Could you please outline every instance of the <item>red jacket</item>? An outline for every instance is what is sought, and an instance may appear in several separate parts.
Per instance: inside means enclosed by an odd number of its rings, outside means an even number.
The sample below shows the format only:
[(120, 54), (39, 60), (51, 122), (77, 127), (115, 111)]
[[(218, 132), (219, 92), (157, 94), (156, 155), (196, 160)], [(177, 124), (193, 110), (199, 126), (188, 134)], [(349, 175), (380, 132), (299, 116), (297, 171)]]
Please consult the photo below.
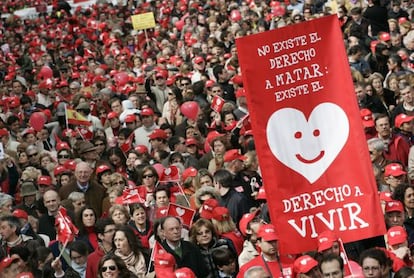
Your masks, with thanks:
[(87, 261), (87, 265), (85, 278), (94, 278), (98, 277), (98, 265), (100, 260), (105, 254), (103, 250), (102, 251), (101, 246), (98, 246), (98, 248), (88, 256)]
[(271, 277), (276, 278), (292, 278), (293, 276), (293, 270), (291, 265), (287, 265), (283, 264), (282, 266), (283, 270), (283, 277), (280, 270), (280, 262), (276, 261), (267, 262), (267, 268), (261, 255), (253, 259), (249, 262), (243, 265), (240, 270), (236, 277), (237, 278), (243, 278), (246, 271), (252, 267), (255, 266), (261, 266), (268, 273), (267, 269), (268, 267), (269, 268), (271, 273)]

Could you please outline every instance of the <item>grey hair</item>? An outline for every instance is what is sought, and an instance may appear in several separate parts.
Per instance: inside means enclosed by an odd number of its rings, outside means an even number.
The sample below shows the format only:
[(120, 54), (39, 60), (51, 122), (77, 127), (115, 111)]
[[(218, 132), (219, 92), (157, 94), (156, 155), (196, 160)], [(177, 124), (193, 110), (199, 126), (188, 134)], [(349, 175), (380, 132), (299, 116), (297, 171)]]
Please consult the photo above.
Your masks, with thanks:
[(385, 145), (382, 139), (378, 138), (372, 138), (368, 140), (367, 139), (367, 144), (373, 147), (375, 150), (380, 151), (380, 152), (385, 150)]
[(85, 193), (81, 192), (73, 191), (75, 192), (70, 193), (68, 197), (66, 198), (69, 200), (73, 202), (79, 200), (83, 198), (85, 198)]
[(266, 272), (262, 266), (252, 266), (245, 272), (244, 277), (245, 278), (260, 278), (264, 277), (263, 274), (265, 274), (265, 277), (269, 277), (270, 276), (266, 275)]
[(0, 207), (3, 207), (6, 203), (7, 202), (10, 200), (13, 201), (13, 197), (10, 195), (4, 193), (0, 193)]

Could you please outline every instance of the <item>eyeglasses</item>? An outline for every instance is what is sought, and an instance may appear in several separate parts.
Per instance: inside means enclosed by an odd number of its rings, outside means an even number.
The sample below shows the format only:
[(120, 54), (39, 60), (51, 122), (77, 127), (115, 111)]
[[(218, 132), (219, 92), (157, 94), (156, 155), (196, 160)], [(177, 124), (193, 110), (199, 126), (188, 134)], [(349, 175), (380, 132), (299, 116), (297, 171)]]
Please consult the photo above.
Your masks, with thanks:
[(146, 178), (152, 178), (155, 176), (151, 174), (149, 175), (145, 175), (143, 176), (144, 180)]
[(101, 272), (106, 272), (108, 270), (114, 271), (117, 270), (117, 266), (115, 265), (111, 265), (109, 266), (102, 266), (101, 270), (103, 271)]
[(111, 233), (115, 231), (115, 229), (110, 229), (106, 231), (104, 231), (104, 234), (109, 233)]
[(28, 155), (29, 158), (34, 157), (38, 155), (38, 153), (36, 153)]
[(112, 183), (114, 185), (125, 185), (125, 182), (123, 181), (117, 181)]
[(58, 155), (58, 158), (66, 158), (67, 159), (71, 157), (68, 155)]

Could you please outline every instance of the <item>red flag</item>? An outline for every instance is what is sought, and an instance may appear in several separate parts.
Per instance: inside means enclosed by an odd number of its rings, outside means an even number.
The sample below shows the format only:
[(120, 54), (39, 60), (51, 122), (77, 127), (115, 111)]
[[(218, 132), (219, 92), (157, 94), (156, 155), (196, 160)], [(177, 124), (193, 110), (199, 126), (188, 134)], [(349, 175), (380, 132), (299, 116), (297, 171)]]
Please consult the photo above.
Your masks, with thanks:
[(66, 209), (64, 207), (60, 207), (57, 215), (55, 221), (55, 226), (57, 226), (57, 234), (56, 239), (63, 244), (65, 244), (74, 240), (75, 236), (77, 235), (79, 231), (77, 227), (73, 224), (71, 220), (67, 215)]
[(173, 165), (166, 168), (165, 168), (160, 176), (159, 182), (162, 183), (175, 182), (180, 181), (179, 172), (177, 167)]
[(195, 214), (195, 210), (182, 206), (178, 205), (174, 203), (170, 203), (168, 210), (168, 215), (171, 216), (179, 217), (181, 220), (183, 225), (185, 225), (189, 227), (191, 226), (193, 218)]
[(326, 230), (334, 231), (345, 242), (349, 242), (385, 234), (385, 223), (377, 221), (383, 217), (379, 203), (376, 184), (355, 95), (351, 93), (354, 89), (341, 31), (336, 16), (327, 16), (318, 19), (288, 26), (270, 31), (236, 39), (239, 60), (247, 99), (258, 158), (262, 166), (263, 183), (265, 187), (272, 223), (277, 227), (284, 227), (278, 230), (281, 254), (298, 253), (315, 249), (318, 234)]
[(215, 112), (220, 113), (224, 105), (225, 101), (225, 100), (218, 95), (215, 95), (212, 100), (211, 107)]
[(123, 191), (122, 198), (122, 204), (125, 205), (137, 203), (144, 203), (144, 201), (140, 196), (138, 191), (135, 187), (134, 189), (126, 189)]
[(66, 109), (66, 114), (67, 120), (69, 124), (77, 125), (81, 125), (88, 126), (92, 125), (92, 123), (88, 121), (89, 120), (75, 110), (67, 108)]
[(132, 149), (132, 144), (134, 140), (134, 136), (135, 134), (136, 133), (132, 132), (125, 142), (120, 146), (121, 150), (126, 154), (128, 151)]
[(88, 141), (92, 140), (93, 138), (93, 132), (91, 131), (87, 128), (80, 127), (76, 127), (76, 130), (80, 136), (81, 136), (83, 140)]

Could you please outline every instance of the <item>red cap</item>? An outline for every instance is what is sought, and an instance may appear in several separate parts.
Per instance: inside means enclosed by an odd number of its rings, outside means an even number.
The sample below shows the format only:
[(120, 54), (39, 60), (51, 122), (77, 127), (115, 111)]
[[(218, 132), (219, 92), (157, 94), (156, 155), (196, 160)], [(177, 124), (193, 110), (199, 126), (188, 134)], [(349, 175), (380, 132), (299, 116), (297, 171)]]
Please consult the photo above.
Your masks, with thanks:
[(207, 88), (210, 88), (216, 83), (212, 80), (207, 80), (205, 84), (206, 89)]
[(185, 182), (188, 177), (193, 177), (197, 176), (198, 171), (197, 170), (197, 169), (193, 167), (189, 167), (185, 169), (182, 174), (182, 181)]
[(233, 76), (231, 80), (233, 83), (234, 84), (238, 84), (236, 85), (242, 86), (243, 84), (243, 80), (241, 75), (236, 75), (234, 76)]
[(167, 134), (164, 130), (160, 129), (156, 129), (148, 136), (150, 140), (157, 139), (167, 139), (168, 135)]
[(52, 184), (52, 180), (50, 176), (39, 176), (38, 181), (37, 179), (37, 184), (40, 185), (44, 185), (51, 186)]
[(5, 128), (1, 128), (0, 130), (0, 134), (1, 138), (3, 136), (8, 136), (9, 134), (8, 130)]
[(207, 219), (212, 219), (213, 217), (213, 209), (219, 206), (219, 201), (213, 198), (211, 198), (206, 200), (205, 200), (201, 208), (200, 218), (201, 217)]
[(372, 127), (376, 126), (375, 125), (373, 118), (372, 112), (368, 109), (364, 109), (366, 108), (360, 110), (360, 113), (363, 124), (363, 126), (367, 128)]
[(141, 116), (152, 116), (154, 115), (154, 111), (150, 108), (143, 108), (141, 111)]
[(96, 175), (100, 174), (106, 171), (111, 171), (111, 168), (107, 165), (104, 164), (99, 166), (96, 169)]
[(182, 267), (184, 268), (180, 268), (176, 270), (175, 269), (174, 275), (175, 273), (175, 277), (180, 278), (196, 278), (196, 276), (193, 271), (190, 268), (186, 267)]
[(244, 214), (240, 220), (239, 223), (239, 228), (241, 233), (245, 236), (247, 236), (248, 232), (247, 228), (250, 222), (257, 216), (260, 211), (260, 209), (258, 209), (253, 212)]
[(391, 37), (390, 39), (390, 34), (388, 32), (384, 32), (380, 34), (379, 39), (382, 41), (390, 41)]
[(225, 207), (215, 207), (213, 210), (212, 214), (212, 218), (216, 220), (221, 222), (222, 221), (228, 221), (230, 218), (229, 210)]
[(71, 171), (75, 171), (76, 167), (77, 164), (75, 160), (67, 160), (64, 164), (64, 165), (67, 169)]
[(305, 274), (307, 273), (315, 267), (318, 266), (318, 262), (314, 259), (308, 255), (304, 255), (296, 259), (294, 262), (293, 268), (295, 273), (298, 274), (303, 273), (301, 274)]
[(278, 240), (279, 238), (276, 232), (275, 227), (271, 224), (263, 224), (259, 229), (257, 233), (257, 237), (262, 239), (264, 241), (271, 241)]
[(267, 198), (266, 199), (266, 194), (264, 186), (260, 187), (260, 188), (256, 197), (256, 200), (266, 200)]
[(239, 160), (243, 161), (247, 159), (247, 157), (243, 155), (241, 155), (238, 149), (233, 149), (228, 151), (227, 151), (224, 156), (224, 162), (230, 162), (235, 160)]
[(207, 134), (206, 140), (209, 145), (211, 145), (212, 141), (218, 137), (220, 137), (224, 135), (225, 134), (222, 134), (217, 131), (212, 131)]
[(244, 88), (239, 88), (236, 92), (236, 98), (244, 97), (246, 96), (246, 92)]
[(404, 208), (402, 203), (399, 201), (394, 201), (396, 200), (392, 201), (386, 202), (385, 209), (385, 213), (392, 212), (404, 212)]
[(18, 255), (14, 254), (12, 256), (4, 258), (0, 263), (0, 271), (4, 271), (7, 268), (15, 261), (20, 259), (20, 257)]
[(403, 125), (401, 124), (407, 123), (413, 120), (414, 118), (414, 116), (409, 116), (405, 114), (400, 114), (396, 116), (395, 121), (395, 127), (399, 128)]
[(160, 70), (162, 71), (156, 73), (155, 77), (157, 78), (161, 78), (166, 79), (168, 78), (168, 72), (163, 70)]
[(176, 264), (174, 256), (171, 254), (162, 249), (159, 250), (159, 251), (154, 254), (154, 269), (157, 277), (169, 277), (168, 273), (172, 273), (174, 270)]
[(404, 171), (402, 165), (398, 163), (391, 163), (385, 166), (384, 174), (384, 177), (388, 177), (391, 176), (396, 177), (407, 174), (408, 173)]
[(118, 118), (118, 114), (117, 113), (112, 111), (113, 112), (108, 113), (107, 118), (107, 119), (111, 120), (110, 119)]
[(17, 97), (12, 97), (10, 98), (9, 99), (9, 108), (16, 108), (20, 106), (20, 99)]
[(393, 226), (395, 227), (391, 227), (387, 232), (388, 245), (393, 246), (393, 245), (397, 245), (405, 242), (406, 240), (407, 242), (407, 234), (404, 228), (400, 226)]
[(62, 141), (56, 144), (56, 151), (59, 152), (62, 150), (70, 150), (70, 147), (68, 143), (63, 141)]
[(392, 196), (391, 192), (380, 192), (379, 194), (380, 196), (380, 200), (385, 202), (389, 202), (394, 201), (392, 198)]
[(194, 138), (189, 138), (185, 140), (185, 144), (186, 146), (197, 145), (198, 143), (198, 141)]
[(19, 273), (16, 277), (17, 278), (34, 278), (33, 274), (28, 272), (21, 272), (23, 273)]
[(135, 151), (139, 153), (140, 154), (148, 153), (148, 148), (144, 145), (138, 145), (135, 147)]
[(318, 237), (318, 252), (321, 252), (325, 250), (329, 249), (333, 246), (334, 242), (338, 241), (338, 236), (337, 238), (336, 234), (329, 230), (322, 232)]
[(126, 116), (124, 120), (125, 123), (132, 123), (136, 121), (136, 116), (134, 114), (130, 114)]
[(198, 56), (194, 58), (194, 63), (196, 64), (200, 64), (204, 62), (204, 58), (200, 56)]
[(67, 168), (61, 165), (58, 165), (54, 170), (54, 175), (57, 176), (68, 171), (69, 170), (65, 169)]
[(12, 214), (14, 216), (18, 218), (22, 218), (23, 219), (28, 220), (28, 213), (25, 211), (21, 209), (15, 209)]

